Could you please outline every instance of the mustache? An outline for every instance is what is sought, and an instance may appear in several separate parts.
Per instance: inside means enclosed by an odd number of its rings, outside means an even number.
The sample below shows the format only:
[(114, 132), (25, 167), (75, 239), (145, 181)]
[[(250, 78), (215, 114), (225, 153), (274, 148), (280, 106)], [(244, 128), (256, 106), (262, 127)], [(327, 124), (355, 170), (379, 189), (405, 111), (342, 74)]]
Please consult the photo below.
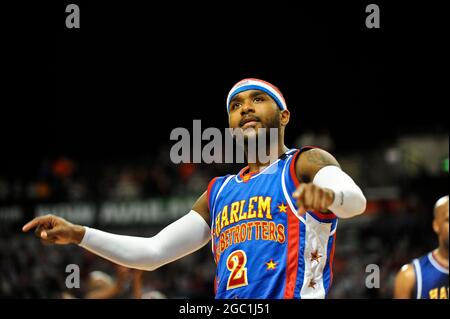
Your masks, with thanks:
[(247, 116), (242, 118), (239, 123), (239, 127), (241, 127), (246, 123), (252, 121), (254, 121), (261, 122), (260, 118), (256, 116), (254, 116), (250, 115), (252, 116)]

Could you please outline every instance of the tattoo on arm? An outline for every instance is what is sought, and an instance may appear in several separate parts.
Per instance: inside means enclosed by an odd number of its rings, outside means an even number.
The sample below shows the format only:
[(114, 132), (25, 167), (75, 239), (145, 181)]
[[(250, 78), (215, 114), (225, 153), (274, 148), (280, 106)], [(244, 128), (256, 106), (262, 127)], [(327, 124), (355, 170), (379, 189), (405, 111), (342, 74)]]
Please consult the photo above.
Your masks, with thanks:
[(298, 177), (301, 182), (306, 183), (312, 182), (313, 178), (320, 169), (326, 166), (333, 165), (339, 167), (340, 166), (336, 159), (332, 155), (327, 152), (323, 150), (317, 149), (312, 149), (304, 152), (300, 154), (300, 158), (296, 164), (296, 172)]
[(310, 164), (317, 165), (318, 167), (322, 167), (328, 165), (337, 165), (336, 161), (331, 161), (329, 157), (324, 155), (322, 152), (318, 152), (314, 150), (310, 150), (312, 151), (308, 151), (304, 154), (307, 160)]

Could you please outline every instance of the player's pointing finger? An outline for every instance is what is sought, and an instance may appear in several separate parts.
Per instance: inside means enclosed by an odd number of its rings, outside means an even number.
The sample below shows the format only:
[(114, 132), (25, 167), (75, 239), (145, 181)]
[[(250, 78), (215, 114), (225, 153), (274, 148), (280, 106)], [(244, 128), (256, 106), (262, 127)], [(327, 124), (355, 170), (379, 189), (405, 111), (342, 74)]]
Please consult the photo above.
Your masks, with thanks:
[(22, 229), (23, 232), (26, 232), (35, 227), (39, 225), (39, 222), (36, 218), (32, 220), (23, 226)]
[(35, 227), (44, 223), (48, 217), (46, 216), (41, 216), (35, 218), (23, 226), (22, 231), (25, 232), (29, 231), (30, 229), (35, 228)]

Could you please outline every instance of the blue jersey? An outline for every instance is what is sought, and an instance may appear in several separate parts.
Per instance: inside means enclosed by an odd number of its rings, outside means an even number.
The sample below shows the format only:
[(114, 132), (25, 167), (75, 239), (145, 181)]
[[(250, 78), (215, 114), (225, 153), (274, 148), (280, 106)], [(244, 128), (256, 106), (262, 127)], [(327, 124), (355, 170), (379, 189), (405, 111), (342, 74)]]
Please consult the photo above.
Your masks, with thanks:
[(416, 299), (448, 299), (449, 289), (449, 270), (438, 263), (432, 252), (431, 252), (426, 255), (412, 261), (413, 263), (416, 276)]
[(263, 299), (293, 298), (325, 298), (332, 284), (332, 267), (337, 221), (335, 214), (324, 214), (314, 211), (298, 213), (295, 199), (291, 195), (299, 185), (295, 170), (295, 161), (302, 150), (292, 149), (258, 174), (247, 174), (248, 167), (244, 168), (239, 174), (217, 177), (210, 182), (207, 193), (211, 224), (212, 250), (217, 267), (215, 279), (215, 291), (217, 299), (243, 298)]

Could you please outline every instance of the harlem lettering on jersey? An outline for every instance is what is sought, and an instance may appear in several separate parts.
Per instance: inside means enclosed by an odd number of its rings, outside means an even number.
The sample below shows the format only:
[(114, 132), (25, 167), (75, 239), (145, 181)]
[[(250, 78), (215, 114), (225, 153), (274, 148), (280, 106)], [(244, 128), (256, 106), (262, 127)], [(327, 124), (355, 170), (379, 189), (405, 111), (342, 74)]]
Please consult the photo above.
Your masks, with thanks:
[[(280, 223), (276, 224), (272, 219), (271, 207), (272, 199), (270, 196), (254, 196), (247, 200), (233, 201), (230, 205), (225, 205), (222, 210), (217, 215), (215, 222), (215, 226), (213, 232), (216, 239), (220, 236), (218, 248), (215, 253), (219, 255), (227, 248), (234, 244), (244, 242), (248, 240), (268, 240), (280, 243), (284, 243), (286, 239), (284, 224)], [(286, 207), (284, 203), (278, 206), (280, 211), (286, 213)], [(220, 231), (224, 228), (233, 225), (222, 232)], [(246, 222), (235, 225), (242, 221)], [(256, 219), (266, 219), (264, 220), (254, 220)]]
[(431, 289), (428, 293), (429, 299), (449, 299), (449, 287), (441, 286), (443, 287)]

